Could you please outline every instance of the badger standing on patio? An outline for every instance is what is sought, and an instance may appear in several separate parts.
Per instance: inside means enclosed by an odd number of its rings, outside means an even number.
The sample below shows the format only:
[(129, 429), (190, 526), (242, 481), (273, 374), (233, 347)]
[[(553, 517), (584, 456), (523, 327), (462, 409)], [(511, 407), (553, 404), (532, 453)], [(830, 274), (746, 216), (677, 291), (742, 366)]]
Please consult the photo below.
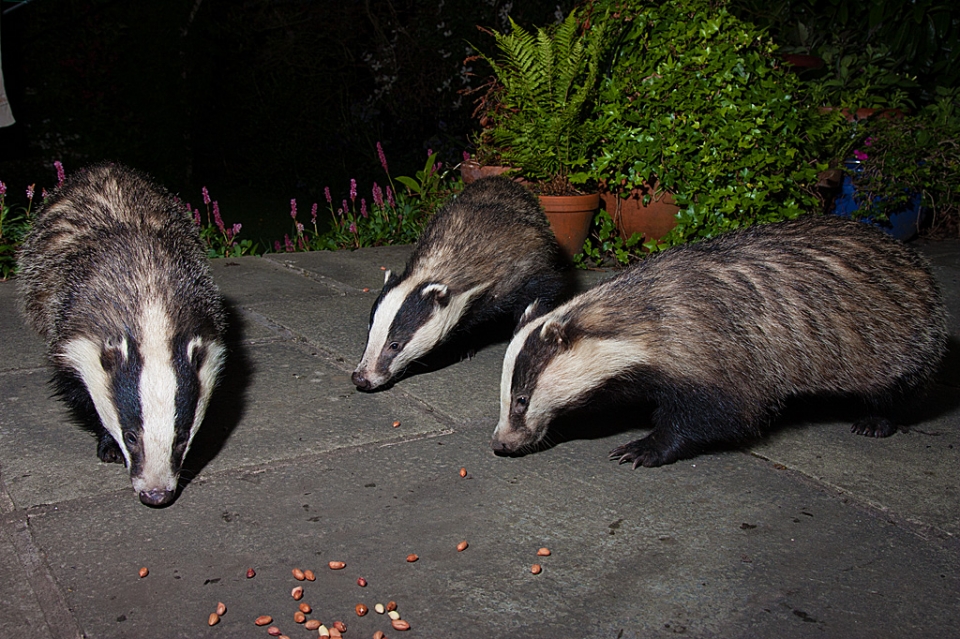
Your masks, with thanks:
[(939, 288), (924, 258), (868, 224), (831, 217), (808, 216), (798, 220), (759, 226), (664, 252), (578, 296), (548, 314), (528, 316), (507, 348), (502, 370), (500, 418), (493, 437), (493, 449), (502, 455), (526, 451), (544, 437), (551, 421), (562, 412), (585, 402), (597, 389), (616, 379), (615, 393), (656, 402), (652, 433), (614, 449), (611, 458), (653, 468), (698, 454), (721, 441), (739, 441), (758, 436), (791, 396), (844, 396), (861, 402), (864, 416), (851, 427), (854, 433), (879, 437), (891, 436), (898, 428), (892, 419), (900, 405), (930, 382), (946, 349), (946, 312)]
[(174, 500), (181, 464), (200, 425), (224, 361), (225, 316), (219, 291), (213, 282), (197, 228), (185, 206), (138, 171), (106, 163), (78, 173), (47, 198), (23, 244), (19, 258), (22, 311), (31, 326), (46, 339), (57, 391), (82, 414), (99, 416), (97, 454), (103, 462), (124, 462), (142, 503), (159, 507)]

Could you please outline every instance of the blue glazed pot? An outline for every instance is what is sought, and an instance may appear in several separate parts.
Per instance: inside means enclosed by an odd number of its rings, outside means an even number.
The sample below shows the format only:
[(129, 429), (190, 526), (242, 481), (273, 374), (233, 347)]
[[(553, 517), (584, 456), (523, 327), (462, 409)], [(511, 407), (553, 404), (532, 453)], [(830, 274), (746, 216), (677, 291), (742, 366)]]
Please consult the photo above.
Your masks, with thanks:
[[(869, 218), (864, 218), (863, 221), (879, 227), (897, 239), (903, 241), (907, 241), (914, 238), (918, 233), (919, 225), (922, 219), (921, 194), (915, 193), (906, 208), (896, 213), (890, 214), (888, 223), (879, 222)], [(840, 195), (835, 199), (832, 213), (841, 217), (850, 218), (859, 208), (855, 198), (856, 191), (850, 174), (845, 174), (842, 182)], [(845, 168), (855, 173), (861, 170), (859, 161), (854, 159), (845, 161)]]

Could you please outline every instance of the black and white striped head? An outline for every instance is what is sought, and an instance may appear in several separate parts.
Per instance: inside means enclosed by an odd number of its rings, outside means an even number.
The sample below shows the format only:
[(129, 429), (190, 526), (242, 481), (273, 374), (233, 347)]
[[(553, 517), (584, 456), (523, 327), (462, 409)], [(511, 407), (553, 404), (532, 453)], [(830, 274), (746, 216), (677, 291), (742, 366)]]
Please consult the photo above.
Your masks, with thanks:
[(609, 380), (635, 367), (648, 357), (643, 345), (615, 336), (591, 332), (575, 319), (578, 308), (566, 305), (539, 317), (535, 301), (527, 310), (505, 353), (502, 371), (499, 421), (493, 435), (492, 446), (497, 454), (514, 454), (533, 447), (544, 438), (553, 419), (566, 410), (581, 404), (591, 392)]
[(162, 303), (156, 302), (141, 309), (133, 327), (108, 338), (79, 335), (62, 342), (57, 356), (58, 364), (74, 373), (84, 384), (93, 402), (103, 427), (114, 439), (122, 454), (135, 490), (145, 505), (162, 506), (172, 501), (176, 492), (180, 469), (194, 436), (202, 422), (225, 357), (225, 348), (216, 336), (208, 331), (177, 330)]
[(472, 299), (482, 291), (482, 287), (460, 292), (453, 291), (447, 284), (429, 279), (409, 277), (401, 279), (387, 270), (384, 286), (371, 311), (366, 347), (361, 360), (352, 376), (353, 383), (362, 390), (373, 390), (385, 384), (403, 372), (411, 362), (427, 354), (450, 335), (466, 311)]

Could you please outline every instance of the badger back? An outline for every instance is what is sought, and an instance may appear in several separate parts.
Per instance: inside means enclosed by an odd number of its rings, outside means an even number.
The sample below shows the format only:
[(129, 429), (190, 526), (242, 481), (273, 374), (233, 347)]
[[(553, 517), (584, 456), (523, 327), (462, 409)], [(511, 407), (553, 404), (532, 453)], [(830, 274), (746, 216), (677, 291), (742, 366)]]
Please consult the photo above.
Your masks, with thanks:
[(457, 329), (464, 329), (500, 315), (519, 316), (523, 308), (534, 299), (541, 299), (544, 306), (550, 306), (565, 290), (567, 266), (553, 234), (536, 198), (524, 187), (505, 178), (497, 177), (478, 180), (449, 202), (430, 220), (400, 276), (387, 272), (383, 289), (372, 307), (365, 353), (352, 378), (359, 387), (369, 389), (382, 385), (398, 374), (412, 361), (425, 355)]
[(757, 428), (790, 396), (819, 394), (855, 396), (874, 406), (885, 406), (924, 386), (934, 374), (947, 346), (946, 311), (939, 288), (924, 258), (871, 225), (831, 217), (810, 216), (793, 221), (759, 226), (668, 251), (651, 258), (584, 293), (550, 313), (530, 320), (520, 328), (507, 350), (501, 382), (501, 415), (494, 443), (513, 451), (542, 437), (550, 420), (559, 412), (583, 401), (592, 391), (615, 377), (638, 382), (626, 386), (652, 399), (670, 397), (679, 402), (684, 390), (698, 389), (730, 404), (743, 431), (724, 433), (730, 439), (757, 434)]
[(202, 420), (224, 359), (225, 316), (219, 292), (213, 283), (196, 226), (185, 209), (175, 198), (141, 174), (117, 165), (102, 165), (77, 174), (45, 203), (20, 254), (22, 303), (26, 319), (48, 342), (48, 356), (65, 388), (78, 380), (91, 399), (102, 425), (119, 447), (141, 500), (154, 506), (172, 500), (181, 463)]

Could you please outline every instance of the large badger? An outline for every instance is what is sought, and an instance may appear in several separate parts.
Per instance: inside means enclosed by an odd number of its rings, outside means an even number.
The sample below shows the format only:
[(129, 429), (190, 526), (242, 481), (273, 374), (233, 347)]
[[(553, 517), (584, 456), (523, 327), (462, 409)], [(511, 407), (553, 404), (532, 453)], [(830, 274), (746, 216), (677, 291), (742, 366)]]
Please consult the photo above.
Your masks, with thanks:
[(831, 217), (809, 216), (797, 220), (760, 226), (669, 251), (649, 259), (541, 316), (532, 311), (510, 342), (502, 368), (500, 418), (493, 436), (493, 449), (501, 455), (526, 451), (545, 436), (550, 421), (564, 410), (583, 403), (595, 390), (614, 379), (613, 388), (656, 403), (652, 433), (612, 450), (611, 458), (651, 468), (697, 454), (716, 442), (744, 440), (759, 435), (789, 397), (826, 394), (860, 400), (865, 411), (852, 432), (884, 438), (897, 430), (892, 418), (898, 405), (929, 382), (944, 352), (947, 337), (945, 305), (926, 261), (875, 227)]
[(466, 330), (488, 320), (512, 314), (514, 323), (533, 300), (540, 299), (543, 306), (550, 307), (567, 286), (567, 264), (537, 200), (527, 188), (503, 177), (489, 177), (473, 182), (438, 212), (427, 225), (400, 277), (387, 271), (383, 288), (372, 308), (365, 351), (352, 377), (354, 384), (362, 390), (372, 390), (385, 384), (403, 372), (411, 362), (424, 356), (457, 330)]
[(165, 505), (174, 498), (182, 461), (203, 418), (226, 354), (222, 339), (225, 317), (220, 294), (211, 278), (198, 231), (186, 208), (167, 192), (140, 173), (117, 165), (103, 164), (73, 175), (43, 205), (19, 255), (22, 310), (29, 324), (46, 339), (56, 387), (65, 400), (83, 413), (99, 416), (97, 453), (102, 462), (125, 462), (141, 502), (151, 506)]

